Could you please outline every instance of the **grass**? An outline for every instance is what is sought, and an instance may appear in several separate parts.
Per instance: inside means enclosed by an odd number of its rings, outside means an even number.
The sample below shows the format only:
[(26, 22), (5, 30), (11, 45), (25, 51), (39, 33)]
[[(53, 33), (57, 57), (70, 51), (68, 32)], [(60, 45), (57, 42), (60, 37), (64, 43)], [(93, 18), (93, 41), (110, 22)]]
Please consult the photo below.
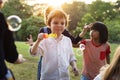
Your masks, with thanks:
[[(15, 76), (16, 80), (36, 80), (37, 72), (37, 68), (39, 57), (32, 57), (29, 52), (29, 46), (24, 42), (16, 42), (17, 49), (19, 53), (23, 55), (26, 59), (26, 62), (25, 62), (21, 64), (13, 64), (7, 63), (8, 68), (12, 69), (13, 72)], [(74, 48), (75, 55), (77, 59), (77, 65), (81, 73), (82, 63), (82, 56), (79, 50), (80, 49)], [(112, 43), (110, 44), (111, 46), (111, 59), (112, 57), (112, 56), (115, 51), (115, 50), (119, 44)], [(76, 77), (72, 74), (71, 69), (70, 72), (71, 80), (80, 80), (80, 76)]]

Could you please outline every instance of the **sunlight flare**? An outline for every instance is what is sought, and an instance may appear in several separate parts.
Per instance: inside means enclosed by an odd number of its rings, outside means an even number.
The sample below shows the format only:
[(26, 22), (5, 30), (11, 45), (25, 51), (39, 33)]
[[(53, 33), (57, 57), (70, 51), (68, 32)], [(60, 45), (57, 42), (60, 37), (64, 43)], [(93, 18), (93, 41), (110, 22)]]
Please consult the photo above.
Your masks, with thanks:
[(56, 7), (60, 6), (65, 3), (72, 3), (74, 1), (72, 0), (26, 0), (25, 2), (30, 5), (39, 4), (49, 4), (47, 5), (58, 6)]

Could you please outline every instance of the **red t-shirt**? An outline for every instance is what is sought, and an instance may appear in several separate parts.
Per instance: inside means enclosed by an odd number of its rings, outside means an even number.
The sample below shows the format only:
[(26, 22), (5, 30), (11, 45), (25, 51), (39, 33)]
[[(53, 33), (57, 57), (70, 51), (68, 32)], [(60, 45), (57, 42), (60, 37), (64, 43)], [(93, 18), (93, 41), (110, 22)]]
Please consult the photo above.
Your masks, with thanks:
[(110, 45), (107, 43), (97, 46), (94, 44), (93, 43), (90, 39), (85, 39), (87, 40), (80, 41), (82, 42), (80, 43), (85, 45), (85, 48), (83, 52), (83, 65), (82, 74), (88, 77), (89, 78), (91, 79), (89, 80), (93, 80), (94, 77), (98, 74), (101, 67), (106, 64), (106, 56), (109, 55), (110, 51)]

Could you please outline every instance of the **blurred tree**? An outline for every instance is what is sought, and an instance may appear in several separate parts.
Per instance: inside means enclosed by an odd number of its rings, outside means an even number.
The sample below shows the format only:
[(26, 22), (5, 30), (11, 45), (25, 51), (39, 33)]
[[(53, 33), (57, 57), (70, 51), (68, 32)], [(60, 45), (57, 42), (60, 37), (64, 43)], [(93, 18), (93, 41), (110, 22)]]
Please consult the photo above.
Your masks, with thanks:
[(65, 12), (69, 14), (70, 17), (69, 28), (68, 28), (70, 31), (75, 29), (76, 28), (78, 23), (81, 19), (85, 13), (86, 11), (86, 7), (85, 3), (81, 2), (74, 1), (72, 4), (69, 4), (65, 3), (62, 7)]
[(117, 0), (115, 4), (115, 7), (118, 9), (120, 9), (120, 0)]
[(19, 40), (26, 41), (26, 39), (30, 34), (33, 35), (33, 40), (36, 40), (38, 32), (39, 32), (40, 27), (41, 27), (45, 26), (44, 22), (43, 17), (32, 16), (29, 18), (24, 20), (22, 26), (22, 27), (17, 34), (19, 38)]
[(107, 26), (108, 27), (109, 37), (109, 42), (120, 42), (120, 15), (118, 16), (112, 20), (111, 21), (106, 19), (104, 22)]
[(14, 32), (14, 36), (15, 40), (20, 40), (25, 41), (28, 35), (30, 34), (34, 35), (33, 39), (35, 40), (38, 33), (39, 27), (41, 27), (45, 25), (44, 23), (43, 16), (33, 16), (33, 12), (34, 14), (33, 10), (33, 6), (30, 6), (25, 3), (24, 4), (24, 0), (8, 0), (5, 4), (3, 9), (2, 10), (2, 11), (5, 15), (7, 17), (11, 15), (15, 15), (19, 16), (22, 20), (22, 26), (20, 30), (16, 32)]
[[(81, 21), (78, 22), (78, 24), (77, 28), (73, 31), (74, 35), (79, 34), (82, 30), (85, 25), (89, 25), (91, 23), (95, 21), (95, 19), (90, 15), (92, 14), (87, 13), (82, 17)], [(87, 34), (86, 36), (88, 36)]]
[(116, 1), (115, 5), (114, 5), (116, 13), (118, 13), (118, 17), (120, 14), (120, 1), (118, 1), (120, 0)]
[(110, 2), (106, 2), (99, 0), (95, 0), (97, 1), (92, 2), (92, 4), (88, 5), (88, 13), (90, 13), (96, 21), (102, 21), (102, 22), (107, 18), (114, 19), (116, 15), (116, 14), (114, 10), (114, 4), (113, 6)]
[[(72, 4), (64, 3), (62, 6), (63, 10), (68, 14), (69, 14), (70, 18), (70, 23), (68, 29), (71, 33), (75, 35), (79, 34), (82, 30), (84, 25), (96, 21), (101, 21), (108, 25), (109, 31), (110, 32), (109, 34), (110, 36), (109, 37), (111, 42), (119, 42), (120, 40), (119, 27), (120, 21), (120, 1), (118, 0), (116, 2), (116, 3), (105, 2), (101, 0), (97, 0), (93, 2), (91, 3), (93, 4), (85, 4), (84, 2), (80, 2), (76, 0), (74, 0)], [(46, 4), (38, 5), (40, 4), (38, 4), (34, 6), (27, 5), (24, 1), (26, 0), (8, 0), (2, 10), (2, 11), (5, 15), (7, 17), (11, 15), (17, 15), (21, 17), (23, 21), (22, 22), (22, 26), (20, 30), (16, 32), (15, 31), (16, 39), (16, 40), (20, 40), (25, 41), (29, 34), (32, 34), (34, 39), (35, 40), (37, 36), (40, 26), (41, 27), (45, 26), (43, 17), (42, 12), (43, 10), (46, 6)], [(39, 14), (33, 16), (33, 12), (34, 13), (37, 12), (36, 14)], [(37, 10), (36, 8), (37, 6)]]
[(23, 19), (30, 17), (32, 14), (32, 7), (29, 6), (24, 3), (23, 3), (19, 0), (8, 0), (5, 4), (2, 10), (2, 11), (5, 15), (7, 17), (11, 15), (16, 15), (22, 18)]

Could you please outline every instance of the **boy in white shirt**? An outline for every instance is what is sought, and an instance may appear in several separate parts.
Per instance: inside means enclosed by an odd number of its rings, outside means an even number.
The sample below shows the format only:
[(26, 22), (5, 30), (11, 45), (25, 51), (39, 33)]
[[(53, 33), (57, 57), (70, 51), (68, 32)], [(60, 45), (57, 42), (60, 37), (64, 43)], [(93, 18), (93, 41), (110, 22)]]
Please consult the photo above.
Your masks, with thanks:
[(48, 16), (47, 25), (51, 28), (52, 34), (54, 34), (57, 36), (55, 37), (49, 37), (45, 39), (43, 39), (43, 37), (44, 33), (42, 33), (38, 34), (38, 37), (35, 43), (34, 44), (31, 48), (31, 53), (32, 55), (41, 54), (39, 55), (43, 56), (42, 66), (41, 73), (41, 80), (70, 80), (68, 68), (71, 63), (71, 65), (75, 75), (78, 75), (79, 74), (76, 64), (76, 59), (73, 52), (72, 47), (72, 43), (70, 39), (62, 34), (62, 33), (67, 25), (68, 23), (68, 18), (66, 13), (61, 10), (56, 9), (52, 11), (51, 11), (49, 15)]

